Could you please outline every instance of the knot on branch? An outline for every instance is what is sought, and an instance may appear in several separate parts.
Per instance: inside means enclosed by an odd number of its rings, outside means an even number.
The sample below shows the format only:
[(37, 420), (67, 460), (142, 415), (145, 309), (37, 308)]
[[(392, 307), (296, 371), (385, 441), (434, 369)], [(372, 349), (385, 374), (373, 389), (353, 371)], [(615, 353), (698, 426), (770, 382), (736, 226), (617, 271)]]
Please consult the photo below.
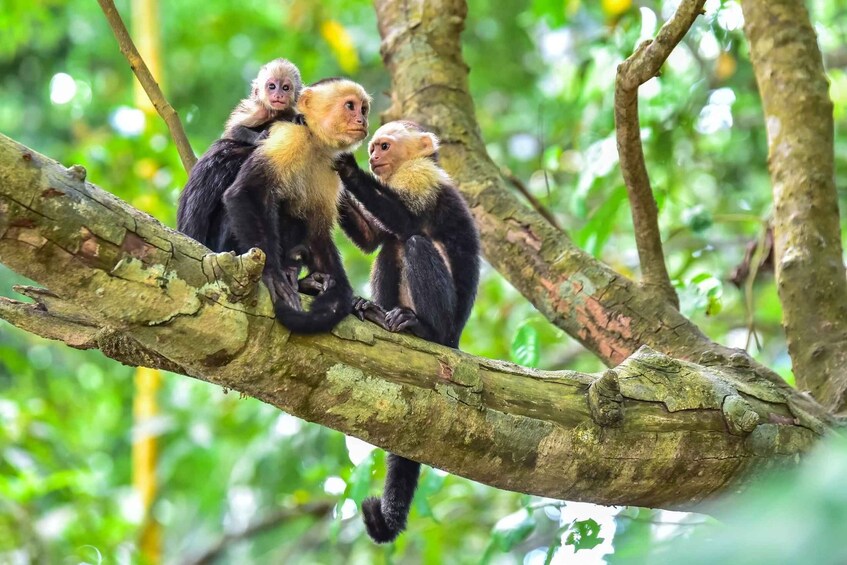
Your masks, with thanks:
[(84, 182), (87, 176), (87, 171), (82, 165), (76, 164), (67, 168), (67, 171), (70, 176), (80, 182)]
[(241, 255), (237, 255), (233, 252), (211, 253), (205, 255), (202, 259), (202, 268), (210, 282), (216, 282), (227, 288), (231, 301), (237, 301), (246, 297), (253, 291), (261, 277), (264, 267), (266, 257), (263, 251), (257, 248), (253, 248)]
[(758, 413), (754, 411), (751, 405), (739, 395), (730, 395), (725, 398), (722, 408), (724, 418), (731, 433), (735, 435), (745, 435), (753, 431), (758, 425), (760, 421), (760, 417)]
[(615, 427), (620, 425), (623, 419), (623, 398), (620, 392), (620, 382), (616, 371), (609, 369), (598, 379), (591, 384), (588, 389), (588, 403), (592, 418), (598, 425), (606, 427)]

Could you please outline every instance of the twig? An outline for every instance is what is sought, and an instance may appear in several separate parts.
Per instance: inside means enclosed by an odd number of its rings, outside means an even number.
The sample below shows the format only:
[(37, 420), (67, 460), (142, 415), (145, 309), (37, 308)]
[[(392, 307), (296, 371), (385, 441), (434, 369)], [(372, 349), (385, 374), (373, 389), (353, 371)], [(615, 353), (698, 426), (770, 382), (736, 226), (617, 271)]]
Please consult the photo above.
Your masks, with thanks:
[(563, 231), (555, 217), (529, 190), (525, 183), (520, 179), (509, 169), (504, 167), (500, 169), (502, 176), (515, 186), (528, 201), (534, 210), (547, 220), (553, 227), (560, 231)]
[(666, 268), (658, 222), (658, 208), (652, 190), (646, 168), (640, 136), (640, 126), (638, 114), (638, 88), (658, 73), (662, 65), (689, 29), (698, 15), (702, 13), (705, 0), (683, 0), (673, 17), (661, 28), (655, 40), (649, 40), (642, 43), (631, 56), (618, 67), (615, 94), (615, 108), (616, 136), (622, 174), (626, 185), (631, 207), (635, 236), (642, 272), (642, 285), (657, 289), (659, 294), (678, 308), (679, 303)]
[(307, 516), (319, 518), (329, 513), (336, 503), (327, 501), (303, 505), (293, 508), (283, 509), (269, 515), (255, 523), (236, 533), (228, 533), (221, 537), (216, 543), (193, 559), (187, 561), (187, 565), (207, 565), (212, 563), (224, 553), (232, 545), (275, 528), (291, 520)]
[(190, 172), (197, 160), (188, 140), (178, 115), (172, 106), (168, 103), (155, 79), (140, 55), (112, 0), (98, 0), (122, 52), (140, 83), (159, 114), (168, 126), (171, 136), (175, 143), (182, 163), (187, 172)]

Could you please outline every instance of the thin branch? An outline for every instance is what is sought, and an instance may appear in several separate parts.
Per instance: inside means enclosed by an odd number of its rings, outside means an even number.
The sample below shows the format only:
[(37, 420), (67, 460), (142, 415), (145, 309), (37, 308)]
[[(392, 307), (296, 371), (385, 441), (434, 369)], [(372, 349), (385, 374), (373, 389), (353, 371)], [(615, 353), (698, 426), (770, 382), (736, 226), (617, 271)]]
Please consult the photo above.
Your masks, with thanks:
[(181, 160), (186, 172), (190, 172), (197, 160), (188, 140), (178, 114), (166, 99), (155, 79), (140, 55), (112, 0), (97, 0), (101, 7), (120, 47), (122, 53), (159, 114), (168, 126), (171, 136), (175, 143)]
[(320, 518), (328, 514), (336, 504), (329, 502), (318, 502), (279, 510), (237, 532), (228, 533), (223, 536), (214, 544), (194, 558), (187, 561), (187, 565), (208, 565), (215, 562), (219, 558), (233, 545), (281, 526), (287, 522), (300, 518), (310, 516), (316, 518)]
[(648, 40), (641, 44), (631, 56), (618, 67), (615, 94), (615, 115), (617, 144), (621, 169), (630, 202), (636, 242), (640, 260), (643, 285), (656, 291), (661, 296), (678, 308), (679, 302), (667, 271), (658, 222), (658, 209), (646, 168), (640, 134), (640, 123), (638, 113), (638, 88), (657, 74), (665, 61), (690, 28), (697, 16), (702, 12), (706, 0), (684, 0), (674, 15), (660, 30), (655, 40)]
[(520, 193), (525, 197), (535, 211), (549, 222), (555, 228), (560, 231), (563, 231), (562, 228), (555, 217), (530, 191), (524, 182), (513, 173), (510, 169), (503, 167), (501, 170), (502, 175), (517, 188)]

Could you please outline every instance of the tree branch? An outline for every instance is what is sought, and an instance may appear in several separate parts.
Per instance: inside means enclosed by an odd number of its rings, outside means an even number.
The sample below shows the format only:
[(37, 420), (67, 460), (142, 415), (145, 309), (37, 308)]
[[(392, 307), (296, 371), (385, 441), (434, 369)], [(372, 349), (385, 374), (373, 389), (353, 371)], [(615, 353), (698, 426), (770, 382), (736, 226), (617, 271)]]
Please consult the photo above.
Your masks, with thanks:
[(828, 84), (814, 30), (804, 3), (800, 0), (777, 0), (765, 3), (743, 0), (742, 4), (746, 34), (751, 44), (751, 57), (762, 99), (769, 144), (769, 165), (773, 186), (774, 205), (773, 220), (776, 275), (789, 351), (798, 385), (809, 390), (823, 404), (841, 413), (847, 408), (847, 278), (844, 265), (834, 168), (833, 106), (828, 94)]
[[(0, 261), (50, 290), (24, 289), (39, 306), (5, 305), (0, 314), (21, 327), (83, 347), (95, 345), (106, 355), (125, 363), (175, 371), (250, 395), (294, 415), (348, 433), (396, 453), (496, 487), (570, 500), (663, 507), (686, 507), (718, 493), (740, 489), (752, 470), (796, 462), (796, 457), (829, 428), (833, 419), (808, 399), (761, 376), (744, 355), (736, 355), (724, 366), (717, 355), (703, 356), (701, 365), (683, 362), (645, 348), (599, 377), (574, 371), (546, 372), (473, 356), (406, 335), (389, 333), (348, 316), (331, 334), (308, 336), (291, 334), (275, 320), (268, 290), (258, 283), (264, 255), (257, 250), (239, 257), (229, 253), (216, 254), (82, 179), (79, 168), (68, 169), (0, 135)], [(76, 325), (98, 330), (82, 339), (76, 336)], [(56, 330), (47, 316), (60, 318)]]
[(667, 271), (658, 222), (658, 210), (646, 168), (640, 134), (640, 123), (638, 113), (638, 88), (656, 75), (672, 51), (688, 31), (698, 15), (702, 12), (706, 0), (684, 0), (671, 19), (663, 25), (655, 40), (644, 41), (630, 57), (618, 66), (615, 93), (615, 115), (617, 144), (621, 170), (626, 186), (631, 208), (635, 238), (641, 266), (642, 284), (657, 296), (679, 308), (679, 301)]
[(531, 192), (524, 182), (519, 178), (510, 170), (502, 167), (501, 172), (504, 178), (508, 180), (527, 200), (535, 211), (551, 224), (557, 230), (562, 231), (562, 228), (555, 217)]
[(181, 160), (186, 172), (190, 172), (197, 160), (177, 113), (167, 101), (158, 84), (139, 53), (112, 0), (97, 0), (102, 9), (119, 45), (121, 51), (127, 60), (132, 70), (159, 114), (165, 122), (176, 145)]
[(237, 532), (227, 533), (213, 545), (196, 557), (187, 561), (187, 565), (208, 565), (213, 563), (225, 553), (232, 545), (281, 526), (287, 522), (309, 516), (316, 518), (320, 518), (328, 514), (335, 507), (333, 502), (319, 502), (318, 503), (306, 504), (293, 508), (285, 508), (275, 512)]

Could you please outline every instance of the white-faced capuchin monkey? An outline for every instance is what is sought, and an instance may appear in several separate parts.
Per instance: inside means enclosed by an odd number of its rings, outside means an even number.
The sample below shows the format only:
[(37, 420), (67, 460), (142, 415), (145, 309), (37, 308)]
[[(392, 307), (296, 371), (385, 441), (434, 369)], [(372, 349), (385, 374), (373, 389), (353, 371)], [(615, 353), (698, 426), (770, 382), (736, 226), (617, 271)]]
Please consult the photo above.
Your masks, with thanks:
[(296, 115), (295, 108), (302, 86), (300, 72), (294, 64), (280, 57), (264, 65), (252, 83), (250, 96), (242, 100), (230, 115), (222, 138), (213, 143), (192, 169), (187, 183), (179, 198), (177, 218), (177, 229), (205, 245), (215, 252), (232, 251), (242, 253), (248, 250), (239, 246), (232, 234), (222, 201), (223, 193), (234, 181), (241, 167), (255, 149), (257, 141), (266, 133), (271, 124), (277, 121), (293, 121)]
[[(438, 138), (412, 121), (389, 122), (376, 131), (368, 147), (371, 174), (361, 170), (351, 154), (341, 155), (335, 164), (345, 188), (365, 210), (348, 198), (342, 205), (341, 225), (354, 242), (367, 252), (382, 245), (370, 276), (374, 302), (359, 300), (356, 306), (358, 313), (392, 331), (408, 330), (424, 339), (453, 347), (458, 347), (460, 334), (469, 316), (478, 287), (480, 247), (478, 233), (467, 205), (447, 174), (438, 164)], [(377, 543), (391, 542), (405, 527), (418, 479), (420, 463), (389, 453), (387, 476), (382, 498), (367, 498), (362, 507), (367, 532)]]
[[(312, 333), (328, 331), (352, 310), (353, 293), (331, 234), (338, 214), (338, 203), (341, 186), (333, 167), (336, 156), (357, 146), (367, 135), (370, 98), (361, 85), (346, 79), (332, 78), (317, 82), (302, 91), (297, 107), (304, 119), (304, 124), (283, 122), (275, 123), (247, 161), (223, 197), (226, 212), (230, 219), (230, 227), (241, 249), (257, 247), (266, 252), (264, 280), (271, 292), (277, 318), (290, 330), (299, 333)], [(318, 274), (323, 277), (323, 287), (307, 313), (301, 309), (297, 280), (302, 262), (313, 277)]]

